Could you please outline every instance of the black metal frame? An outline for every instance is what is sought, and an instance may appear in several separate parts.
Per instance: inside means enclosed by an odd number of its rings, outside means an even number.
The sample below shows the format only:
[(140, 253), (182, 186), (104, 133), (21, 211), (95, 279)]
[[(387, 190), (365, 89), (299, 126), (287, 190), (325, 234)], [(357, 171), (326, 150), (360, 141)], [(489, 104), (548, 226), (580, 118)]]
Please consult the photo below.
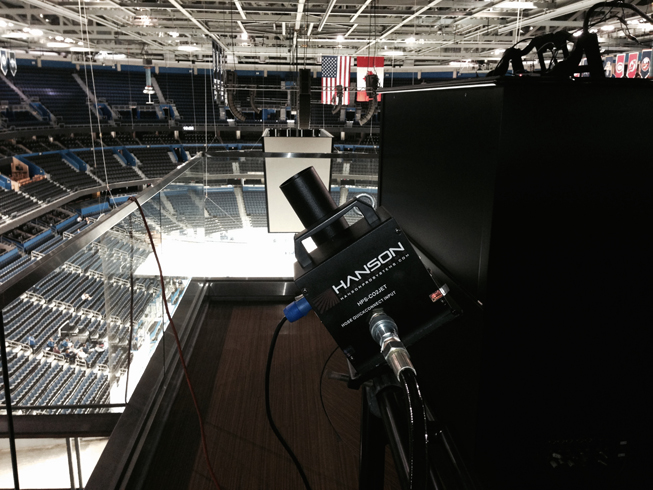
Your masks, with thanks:
[[(382, 490), (384, 486), (384, 472), (385, 446), (389, 446), (402, 490), (411, 490), (409, 477), (410, 473), (407, 416), (403, 407), (402, 398), (405, 394), (392, 374), (381, 374), (363, 385), (362, 395), (359, 476), (359, 490)], [(445, 426), (437, 420), (432, 411), (426, 406), (428, 438), (428, 451), (429, 469), (427, 488), (435, 490), (476, 490), (480, 488), (476, 478), (466, 466)]]

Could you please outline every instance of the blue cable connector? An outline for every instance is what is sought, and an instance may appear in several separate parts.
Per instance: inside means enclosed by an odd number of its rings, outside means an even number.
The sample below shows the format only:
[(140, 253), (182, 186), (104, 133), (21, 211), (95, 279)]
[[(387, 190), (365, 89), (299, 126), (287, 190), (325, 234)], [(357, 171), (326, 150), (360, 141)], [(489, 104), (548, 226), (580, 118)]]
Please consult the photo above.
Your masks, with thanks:
[(284, 314), (289, 322), (293, 322), (305, 316), (310, 312), (312, 308), (306, 299), (303, 297), (298, 300), (288, 305), (284, 310)]

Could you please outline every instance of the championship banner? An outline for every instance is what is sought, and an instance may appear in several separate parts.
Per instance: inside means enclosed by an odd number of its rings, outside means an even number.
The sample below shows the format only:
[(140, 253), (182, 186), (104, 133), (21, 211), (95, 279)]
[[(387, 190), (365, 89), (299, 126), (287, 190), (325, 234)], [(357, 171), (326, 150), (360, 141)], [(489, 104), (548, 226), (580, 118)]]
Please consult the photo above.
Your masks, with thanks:
[(0, 49), (0, 69), (3, 75), (6, 75), (8, 71), (8, 64), (7, 51), (4, 49)]
[(639, 52), (634, 52), (628, 54), (627, 77), (630, 78), (635, 78), (637, 74), (638, 70)]
[(625, 54), (618, 54), (616, 60), (615, 69), (614, 73), (616, 78), (623, 78), (624, 74)]
[[(379, 88), (383, 87), (384, 73), (384, 57), (363, 57), (359, 56), (357, 59), (357, 96), (356, 100), (360, 102), (365, 102), (370, 100), (366, 93), (366, 87), (365, 76), (369, 74), (376, 74), (378, 78), (378, 86)], [(377, 95), (377, 100), (381, 101), (381, 95)]]
[(612, 78), (614, 75), (615, 62), (615, 58), (612, 56), (607, 56), (604, 60), (604, 64), (603, 64), (605, 76), (607, 78)]
[(16, 56), (15, 52), (11, 51), (9, 53), (9, 70), (12, 76), (15, 76), (17, 71), (17, 65)]
[(641, 78), (648, 78), (650, 75), (650, 65), (652, 53), (652, 49), (648, 49), (641, 52), (640, 68)]
[(350, 74), (351, 56), (322, 56), (322, 61), (321, 84), (322, 90), (321, 103), (337, 105), (337, 92), (336, 87), (340, 84), (343, 88), (343, 94), (342, 105), (349, 105), (349, 88)]

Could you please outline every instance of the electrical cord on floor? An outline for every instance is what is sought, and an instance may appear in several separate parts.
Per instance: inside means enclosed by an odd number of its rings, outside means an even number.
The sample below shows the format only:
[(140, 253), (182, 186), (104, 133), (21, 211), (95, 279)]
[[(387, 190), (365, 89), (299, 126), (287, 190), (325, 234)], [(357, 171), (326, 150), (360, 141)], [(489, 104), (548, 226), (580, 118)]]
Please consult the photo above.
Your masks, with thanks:
[(206, 439), (203, 420), (192, 384), (190, 379), (178, 334), (169, 310), (161, 265), (156, 250), (153, 238), (142, 207), (137, 198), (133, 196), (128, 199), (136, 204), (144, 224), (159, 271), (159, 277), (162, 290), (162, 298), (168, 320), (174, 336), (180, 361), (185, 377), (194, 405), (199, 423), (202, 447), (206, 463), (212, 480), (217, 490), (221, 489), (211, 464), (208, 454)]
[(415, 373), (409, 369), (405, 369), (400, 372), (399, 377), (401, 383), (406, 393), (407, 406), (409, 421), (409, 466), (410, 470), (409, 479), (409, 488), (412, 490), (423, 490), (427, 489), (428, 477), (427, 445), (428, 439), (426, 414), (424, 404), (416, 377)]
[(323, 412), (325, 415), (336, 436), (340, 442), (344, 442), (336, 429), (327, 411), (325, 406), (322, 388), (323, 384), (324, 374), (328, 363), (339, 348), (339, 346), (336, 346), (327, 358), (323, 365), (320, 376), (319, 388), (320, 400)]
[(276, 425), (272, 416), (270, 404), (270, 377), (271, 369), (275, 346), (280, 332), (287, 319), (285, 315), (277, 326), (273, 334), (269, 349), (265, 374), (265, 401), (266, 413), (270, 427), (279, 441), (291, 458), (297, 469), (303, 481), (306, 490), (312, 490), (302, 466), (290, 447), (283, 437)]

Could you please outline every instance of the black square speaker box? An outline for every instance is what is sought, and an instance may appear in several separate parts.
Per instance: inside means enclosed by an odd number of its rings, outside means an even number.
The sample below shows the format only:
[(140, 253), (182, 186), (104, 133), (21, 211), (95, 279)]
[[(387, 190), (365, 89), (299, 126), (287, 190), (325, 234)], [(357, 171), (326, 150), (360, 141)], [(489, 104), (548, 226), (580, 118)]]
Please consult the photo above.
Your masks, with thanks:
[(644, 394), (653, 381), (648, 335), (652, 292), (649, 225), (653, 220), (653, 168), (650, 163), (650, 129), (638, 116), (653, 108), (653, 95), (647, 79), (580, 79), (559, 81), (512, 77), (454, 81), (383, 95), (381, 140), (380, 203), (395, 217), (438, 280), (451, 286), (450, 296), (462, 307), (463, 315), (411, 350), (425, 395), (471, 461), (486, 489), (632, 489), (653, 487), (653, 474), (650, 470), (653, 402)]

